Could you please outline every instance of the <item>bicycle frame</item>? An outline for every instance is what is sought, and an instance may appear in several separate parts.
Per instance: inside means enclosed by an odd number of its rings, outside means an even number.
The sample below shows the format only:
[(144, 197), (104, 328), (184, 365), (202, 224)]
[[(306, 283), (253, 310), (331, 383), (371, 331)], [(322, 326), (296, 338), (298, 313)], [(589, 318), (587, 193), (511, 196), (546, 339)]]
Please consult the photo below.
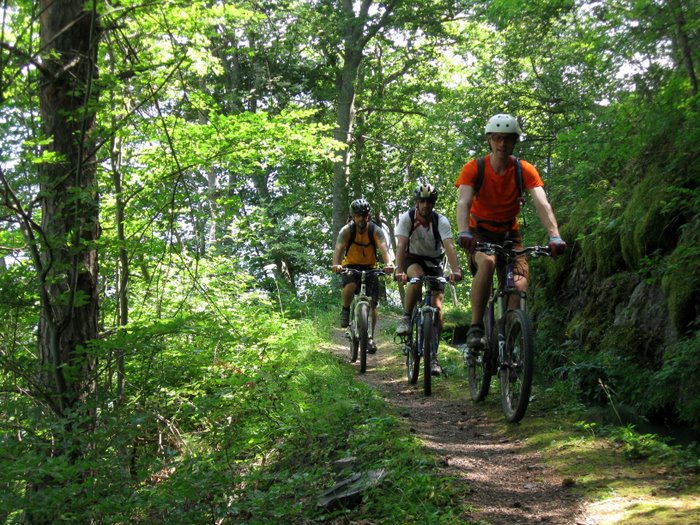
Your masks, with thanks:
[(375, 269), (367, 270), (358, 270), (350, 268), (345, 268), (343, 273), (352, 273), (361, 275), (360, 285), (353, 297), (350, 307), (350, 320), (348, 328), (351, 342), (351, 349), (350, 358), (351, 362), (356, 362), (359, 348), (360, 362), (360, 373), (366, 372), (366, 359), (368, 348), (368, 342), (373, 330), (372, 299), (367, 293), (367, 278), (374, 275), (378, 276), (385, 275), (383, 271)]
[[(414, 309), (412, 317), (412, 322), (418, 322), (420, 326), (423, 326), (423, 321), (426, 316), (430, 316), (435, 328), (439, 322), (438, 313), (438, 308), (432, 306), (432, 291), (429, 287), (423, 296), (422, 300), (418, 301)], [(424, 276), (410, 279), (408, 284), (414, 284), (430, 280), (434, 280), (437, 282), (445, 283), (448, 281), (443, 277), (436, 277)], [(432, 350), (432, 355), (436, 355), (439, 344), (438, 338), (434, 338), (434, 344)], [(418, 355), (421, 356), (423, 355), (422, 339), (418, 341)], [(422, 338), (422, 329), (420, 332)]]
[[(356, 292), (352, 300), (350, 309), (351, 315), (350, 325), (355, 331), (357, 334), (357, 321), (359, 310), (362, 305), (367, 305), (371, 312), (371, 304), (372, 298), (367, 295), (367, 271), (362, 271), (354, 270), (362, 275), (359, 288)], [(372, 334), (372, 317), (370, 314), (367, 325), (367, 330), (368, 334)]]
[[(432, 391), (431, 376), (431, 360), (436, 356), (439, 343), (438, 333), (439, 313), (438, 308), (432, 306), (432, 291), (429, 287), (423, 296), (414, 306), (411, 319), (411, 330), (408, 335), (402, 336), (409, 383), (415, 384), (418, 378), (421, 358), (423, 360), (424, 370), (424, 395), (431, 395)], [(430, 281), (435, 282), (446, 283), (447, 281), (444, 277), (423, 276), (410, 279), (408, 284), (416, 284)], [(430, 351), (425, 350), (430, 343)]]
[[(531, 389), (534, 360), (533, 330), (527, 314), (527, 293), (519, 291), (515, 284), (515, 263), (518, 257), (523, 255), (531, 257), (550, 255), (549, 247), (535, 246), (519, 249), (513, 249), (513, 243), (506, 241), (503, 246), (489, 243), (478, 243), (475, 249), (489, 255), (497, 255), (496, 271), (484, 317), (484, 346), (483, 351), (478, 347), (466, 349), (465, 363), (468, 368), (468, 377), (472, 400), (481, 402), (488, 393), (492, 376), (498, 374), (500, 378), (502, 407), (508, 422), (517, 422), (524, 416), (529, 400)], [(518, 294), (518, 308), (509, 310), (510, 297)]]
[[(496, 326), (497, 337), (496, 341), (498, 350), (498, 362), (501, 363), (501, 367), (508, 366), (506, 362), (507, 358), (505, 354), (505, 322), (511, 295), (515, 294), (519, 294), (519, 309), (526, 313), (527, 309), (527, 293), (518, 291), (515, 286), (514, 266), (515, 258), (509, 257), (505, 257), (505, 261), (502, 261), (500, 271), (498, 261), (496, 271), (494, 274), (494, 284), (492, 293), (487, 305), (487, 314), (491, 322), (491, 326)], [(486, 334), (488, 338), (492, 334)], [(504, 249), (508, 249), (504, 244)]]

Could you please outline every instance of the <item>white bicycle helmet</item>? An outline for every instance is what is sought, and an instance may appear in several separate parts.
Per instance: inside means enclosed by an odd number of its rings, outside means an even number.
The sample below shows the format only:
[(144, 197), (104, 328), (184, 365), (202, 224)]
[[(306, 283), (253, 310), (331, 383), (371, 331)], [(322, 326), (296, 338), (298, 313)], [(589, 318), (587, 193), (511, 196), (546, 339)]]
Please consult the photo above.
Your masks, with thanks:
[(493, 133), (514, 134), (521, 135), (522, 131), (516, 118), (508, 114), (496, 114), (487, 121), (485, 128), (485, 133), (488, 134)]
[(427, 199), (431, 202), (436, 203), (438, 196), (438, 192), (436, 188), (430, 184), (425, 182), (419, 183), (414, 192), (414, 196), (416, 200), (421, 199)]

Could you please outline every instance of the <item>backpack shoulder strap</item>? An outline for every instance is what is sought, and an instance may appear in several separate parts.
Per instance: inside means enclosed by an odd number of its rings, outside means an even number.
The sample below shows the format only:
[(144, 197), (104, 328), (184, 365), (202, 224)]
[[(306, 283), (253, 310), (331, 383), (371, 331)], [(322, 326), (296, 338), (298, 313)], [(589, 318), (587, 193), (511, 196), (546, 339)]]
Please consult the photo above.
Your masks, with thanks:
[(520, 198), (523, 199), (524, 191), (523, 182), (522, 167), (520, 159), (514, 156), (510, 156), (513, 160), (515, 168), (516, 182)]
[(480, 157), (476, 159), (477, 165), (477, 177), (475, 182), (474, 191), (474, 196), (477, 196), (481, 187), (483, 183), (485, 172), (485, 157)]
[(441, 242), (441, 236), (439, 230), (439, 222), (440, 216), (437, 212), (433, 211), (432, 214), (433, 229), (433, 233), (435, 240), (435, 250), (439, 250)]
[(354, 242), (356, 234), (356, 229), (354, 221), (351, 220), (348, 225), (349, 229), (349, 236), (345, 249), (345, 254), (346, 256), (351, 246)]

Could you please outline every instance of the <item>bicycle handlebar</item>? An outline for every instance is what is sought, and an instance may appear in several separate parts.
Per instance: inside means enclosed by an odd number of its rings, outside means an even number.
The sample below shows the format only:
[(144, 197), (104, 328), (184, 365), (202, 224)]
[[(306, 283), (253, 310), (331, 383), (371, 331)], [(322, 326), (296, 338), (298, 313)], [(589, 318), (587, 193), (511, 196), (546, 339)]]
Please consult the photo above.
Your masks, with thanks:
[(345, 267), (341, 273), (342, 274), (360, 274), (364, 273), (367, 275), (371, 275), (384, 276), (388, 275), (383, 269), (379, 269), (359, 270), (353, 268), (349, 268)]
[(476, 243), (475, 250), (490, 255), (499, 255), (509, 257), (516, 257), (520, 255), (526, 255), (529, 257), (551, 256), (551, 249), (547, 246), (537, 246), (539, 245), (525, 247), (521, 249), (516, 249), (511, 246), (505, 247), (498, 244), (483, 242)]

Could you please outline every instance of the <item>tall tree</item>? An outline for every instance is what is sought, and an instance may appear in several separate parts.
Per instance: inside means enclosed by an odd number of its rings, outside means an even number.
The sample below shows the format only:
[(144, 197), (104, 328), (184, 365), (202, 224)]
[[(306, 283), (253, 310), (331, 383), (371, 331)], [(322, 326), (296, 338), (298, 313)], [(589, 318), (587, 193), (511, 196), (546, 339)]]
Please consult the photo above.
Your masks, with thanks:
[(364, 50), (369, 41), (388, 24), (393, 11), (400, 0), (393, 0), (376, 7), (377, 15), (371, 17), (369, 8), (373, 6), (373, 0), (363, 0), (358, 4), (350, 0), (343, 0), (340, 6), (340, 16), (343, 46), (342, 47), (342, 61), (336, 72), (336, 110), (337, 126), (334, 132), (334, 138), (342, 145), (337, 152), (338, 157), (334, 164), (333, 191), (333, 234), (337, 233), (346, 221), (348, 198), (348, 182), (353, 128), (355, 121), (355, 109), (356, 86), (359, 70), (364, 54)]
[(85, 395), (95, 359), (90, 355), (90, 343), (98, 336), (98, 264), (95, 243), (99, 236), (98, 205), (94, 143), (92, 134), (95, 124), (96, 93), (93, 88), (100, 28), (96, 2), (87, 5), (81, 0), (42, 0), (40, 23), (41, 44), (43, 52), (43, 78), (40, 100), (41, 115), (46, 142), (44, 157), (39, 169), (41, 196), (41, 228), (25, 228), (26, 235), (35, 236), (30, 244), (34, 251), (34, 260), (40, 279), (41, 312), (39, 326), (39, 354), (49, 404), (57, 414), (64, 415)]

